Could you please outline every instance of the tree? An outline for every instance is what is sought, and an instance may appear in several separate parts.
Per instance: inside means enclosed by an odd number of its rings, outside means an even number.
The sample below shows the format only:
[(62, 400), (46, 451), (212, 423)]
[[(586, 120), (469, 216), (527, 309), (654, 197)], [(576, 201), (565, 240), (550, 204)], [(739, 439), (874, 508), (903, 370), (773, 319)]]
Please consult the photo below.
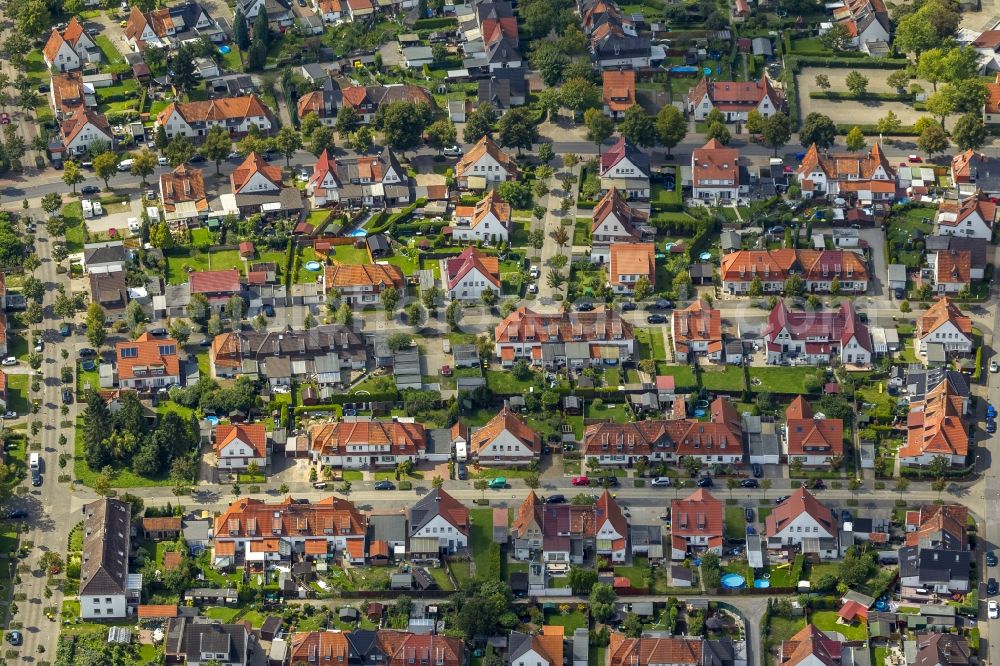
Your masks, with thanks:
[(540, 144), (537, 155), (542, 164), (549, 164), (554, 158), (554, 150), (551, 143), (546, 141)]
[(130, 171), (131, 175), (140, 177), (143, 186), (147, 185), (147, 178), (154, 172), (157, 165), (157, 157), (149, 150), (145, 148), (131, 155), (132, 161), (132, 165)]
[(395, 333), (389, 335), (386, 339), (386, 345), (391, 351), (396, 352), (409, 348), (413, 345), (413, 336), (407, 333)]
[(80, 169), (79, 165), (76, 161), (71, 160), (64, 162), (64, 170), (62, 175), (62, 179), (65, 184), (72, 187), (72, 191), (75, 195), (77, 185), (85, 180), (85, 178)]
[(943, 130), (948, 116), (955, 112), (956, 108), (956, 101), (955, 97), (944, 90), (930, 95), (925, 102), (925, 107), (928, 113), (937, 118), (938, 122)]
[(793, 274), (785, 281), (784, 286), (785, 293), (790, 296), (802, 296), (805, 290), (805, 283), (801, 275)]
[(834, 276), (830, 283), (830, 287), (829, 291), (832, 296), (840, 296), (841, 287), (840, 282), (838, 277)]
[(165, 128), (162, 124), (157, 126), (154, 136), (154, 144), (158, 150), (162, 153), (164, 152), (169, 144)]
[(692, 280), (688, 271), (681, 271), (674, 275), (672, 283), (675, 293), (678, 299), (685, 300), (690, 296), (692, 289)]
[(831, 86), (828, 75), (824, 74), (820, 74), (815, 76), (815, 85), (819, 88), (824, 91), (829, 90)]
[(194, 49), (186, 44), (180, 47), (172, 60), (172, 70), (171, 83), (178, 90), (184, 93), (188, 93), (193, 90), (198, 84), (199, 78), (195, 70), (194, 60), (195, 56)]
[(835, 51), (842, 51), (847, 49), (851, 42), (851, 37), (845, 25), (839, 22), (835, 22), (832, 26), (825, 31), (819, 38), (820, 43), (828, 49)]
[(711, 121), (706, 128), (706, 139), (710, 141), (714, 139), (723, 145), (727, 145), (731, 140), (731, 133), (727, 126), (722, 122), (716, 121)]
[(342, 137), (351, 133), (358, 125), (362, 119), (360, 113), (353, 106), (344, 106), (338, 112), (335, 124), (335, 129)]
[(178, 341), (182, 345), (186, 343), (190, 337), (191, 330), (188, 324), (183, 319), (173, 319), (169, 328), (170, 336)]
[(904, 477), (901, 477), (897, 480), (895, 489), (900, 495), (900, 500), (902, 500), (904, 494), (908, 489), (910, 485), (910, 480)]
[(969, 113), (962, 116), (956, 121), (951, 132), (953, 140), (959, 150), (965, 151), (970, 149), (977, 150), (982, 147), (986, 140), (987, 136), (987, 132), (980, 114)]
[(454, 124), (449, 118), (442, 118), (432, 123), (427, 129), (428, 144), (439, 151), (456, 144), (457, 138), (457, 132)]
[(370, 127), (363, 126), (349, 135), (349, 144), (352, 150), (360, 154), (367, 154), (372, 150), (374, 143), (374, 136)]
[(169, 162), (171, 167), (176, 167), (186, 163), (193, 157), (197, 151), (194, 146), (186, 136), (178, 133), (170, 142), (164, 152)]
[(227, 130), (223, 126), (215, 125), (209, 129), (201, 146), (200, 152), (206, 159), (215, 163), (217, 176), (221, 174), (220, 167), (222, 162), (227, 159), (232, 150), (232, 140)]
[(41, 205), (42, 209), (51, 216), (61, 209), (62, 205), (62, 196), (57, 192), (52, 192), (42, 196)]
[(606, 623), (615, 615), (616, 611), (615, 604), (617, 597), (612, 586), (606, 583), (596, 583), (591, 586), (591, 591), (589, 595), (589, 606), (592, 617), (598, 622)]
[(386, 144), (404, 153), (418, 146), (421, 142), (423, 132), (430, 117), (430, 108), (425, 104), (399, 100), (380, 108), (377, 116), (381, 117), (380, 125)]
[(92, 302), (88, 307), (86, 318), (87, 328), (87, 335), (88, 341), (95, 349), (99, 349), (104, 343), (106, 336), (105, 326), (106, 316), (102, 307), (97, 302)]
[(845, 142), (849, 151), (859, 151), (864, 149), (866, 145), (866, 138), (860, 128), (855, 125), (848, 133), (845, 138)]
[(648, 149), (656, 144), (657, 136), (656, 124), (653, 118), (645, 113), (641, 105), (635, 104), (626, 111), (623, 119), (619, 125), (619, 131), (624, 138), (633, 144)]
[(96, 155), (93, 159), (93, 167), (99, 178), (103, 179), (106, 189), (108, 186), (108, 181), (117, 173), (118, 165), (118, 156), (109, 150)]
[(687, 132), (687, 122), (682, 113), (672, 105), (665, 105), (657, 114), (655, 125), (658, 141), (667, 148), (667, 158), (671, 157), (671, 150), (683, 140)]
[(594, 108), (589, 108), (584, 114), (584, 122), (587, 128), (587, 139), (596, 144), (599, 154), (601, 150), (601, 144), (612, 135), (614, 128), (614, 123), (600, 109)]
[(829, 148), (834, 143), (837, 131), (836, 126), (830, 117), (818, 112), (812, 112), (806, 116), (799, 131), (800, 142), (802, 146), (807, 147), (816, 144), (819, 149)]
[(286, 160), (286, 167), (290, 167), (290, 159), (302, 146), (302, 138), (299, 132), (288, 126), (284, 126), (279, 131), (274, 140), (274, 145), (278, 152), (284, 156)]
[(507, 111), (497, 124), (498, 138), (501, 145), (510, 148), (516, 148), (520, 156), (523, 148), (530, 150), (539, 139), (538, 130), (531, 113), (527, 107), (516, 107)]
[(246, 61), (246, 70), (254, 72), (262, 71), (266, 64), (267, 52), (267, 48), (259, 42), (255, 41), (251, 44)]
[(260, 44), (266, 49), (269, 45), (270, 35), (268, 23), (268, 19), (265, 12), (258, 12), (253, 25), (253, 30), (252, 39), (254, 44)]
[(647, 298), (652, 294), (652, 289), (647, 276), (644, 275), (639, 277), (639, 278), (634, 285), (633, 290), (633, 300), (636, 302), (641, 302)]
[(497, 296), (495, 292), (491, 289), (484, 289), (481, 294), (481, 300), (484, 305), (488, 307), (492, 307), (497, 302)]
[(237, 7), (234, 17), (234, 23), (233, 27), (234, 33), (234, 42), (241, 51), (246, 51), (250, 45), (250, 39), (248, 27), (246, 19), (241, 8)]
[(325, 151), (331, 151), (335, 148), (334, 134), (333, 130), (329, 127), (325, 125), (320, 125), (311, 134), (308, 148), (309, 152), (318, 157)]
[[(567, 575), (567, 583), (574, 595), (589, 595), (597, 581), (597, 572), (591, 569), (587, 569), (574, 565), (571, 566)], [(583, 495), (583, 498), (590, 501), (589, 496)], [(572, 503), (577, 504), (577, 498), (574, 497)]]
[(483, 104), (467, 116), (465, 127), (463, 131), (463, 139), (465, 143), (473, 144), (477, 142), (484, 136), (492, 136), (492, 129), (497, 120), (496, 112), (492, 105), (488, 104)]
[(559, 93), (560, 104), (577, 115), (582, 114), (589, 109), (599, 108), (602, 103), (602, 92), (593, 82), (586, 78), (578, 77), (572, 77), (564, 83)]
[(383, 305), (386, 319), (388, 320), (392, 317), (394, 310), (400, 299), (400, 295), (397, 289), (391, 285), (383, 288), (381, 295), (381, 301)]
[(499, 184), (497, 191), (497, 195), (500, 200), (510, 204), (515, 209), (527, 209), (531, 207), (532, 199), (532, 195), (530, 187), (524, 183), (512, 180), (507, 180)]
[(763, 296), (763, 286), (762, 282), (758, 276), (755, 276), (752, 280), (749, 288), (748, 295), (752, 298), (758, 298)]
[(191, 295), (188, 306), (188, 317), (199, 326), (205, 326), (211, 315), (211, 307), (206, 297), (201, 293)]
[(240, 295), (233, 295), (227, 302), (225, 308), (226, 312), (232, 323), (234, 330), (239, 330), (240, 325), (246, 312), (246, 303)]
[(556, 86), (562, 79), (564, 70), (569, 61), (554, 42), (539, 40), (534, 43), (529, 57), (532, 67), (540, 73), (543, 82), (547, 87)]
[(939, 498), (942, 491), (947, 487), (947, 483), (945, 477), (938, 477), (932, 482), (931, 486), (934, 491), (938, 493)]
[(783, 113), (776, 113), (764, 119), (761, 130), (764, 145), (771, 147), (774, 151), (774, 156), (777, 156), (778, 149), (786, 144), (791, 137), (792, 133), (792, 125), (788, 116)]
[(949, 143), (947, 135), (941, 127), (937, 125), (930, 125), (919, 135), (916, 146), (930, 157), (934, 154), (944, 152), (948, 147)]
[(869, 79), (856, 70), (852, 70), (847, 76), (845, 82), (848, 89), (852, 94), (858, 97), (864, 97), (867, 92), (867, 90), (869, 83)]
[(882, 134), (894, 134), (900, 130), (902, 126), (901, 120), (898, 117), (891, 109), (887, 114), (879, 119), (876, 124), (876, 131)]

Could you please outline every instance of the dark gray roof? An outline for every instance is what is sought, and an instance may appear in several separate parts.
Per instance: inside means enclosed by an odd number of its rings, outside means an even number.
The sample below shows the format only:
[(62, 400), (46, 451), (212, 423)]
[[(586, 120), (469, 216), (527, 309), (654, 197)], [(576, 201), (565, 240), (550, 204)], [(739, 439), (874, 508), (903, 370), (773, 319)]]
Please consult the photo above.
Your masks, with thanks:
[(349, 663), (355, 666), (360, 666), (374, 662), (381, 663), (386, 656), (381, 648), (375, 631), (364, 629), (358, 629), (346, 634), (349, 645)]
[(118, 500), (104, 498), (85, 505), (83, 560), (81, 571), (80, 595), (125, 595), (130, 549), (131, 525), (131, 508), (129, 504)]
[(451, 431), (443, 428), (430, 430), (426, 443), (426, 454), (450, 454), (452, 446)]
[(960, 551), (914, 547), (899, 548), (900, 577), (909, 577), (918, 576), (921, 584), (946, 583), (953, 580), (962, 580), (968, 578), (970, 568), (971, 556), (970, 551)]
[(369, 516), (370, 534), (370, 540), (398, 541), (405, 542), (406, 538), (406, 528), (407, 520), (405, 515), (401, 514), (384, 515), (374, 514)]
[(516, 631), (512, 631), (508, 640), (508, 664), (514, 664), (526, 653), (532, 649), (532, 635)]
[(84, 246), (84, 262), (86, 265), (110, 263), (114, 263), (118, 262), (123, 263), (126, 261), (126, 251), (121, 241), (110, 241), (88, 244)]
[(987, 157), (983, 154), (977, 152), (969, 160), (969, 181), (985, 192), (992, 193), (1000, 192), (1000, 158)]
[(725, 638), (708, 640), (704, 641), (703, 658), (702, 664), (705, 666), (733, 666), (736, 662), (736, 650), (732, 638)]
[(486, 51), (486, 59), (489, 64), (493, 64), (515, 62), (519, 62), (522, 58), (517, 43), (507, 38), (502, 38), (488, 45)]
[(935, 632), (917, 635), (917, 656), (914, 666), (963, 666), (970, 663), (971, 655), (970, 645), (965, 638), (952, 634)]
[(188, 661), (201, 662), (203, 654), (207, 653), (227, 655), (220, 661), (232, 664), (246, 664), (250, 638), (247, 628), (241, 624), (222, 624), (217, 622), (193, 621), (186, 618), (173, 618), (168, 622), (166, 644), (167, 654), (184, 657)]
[(609, 34), (593, 45), (595, 55), (599, 58), (648, 57), (651, 51), (650, 42), (648, 38), (621, 36)]
[(409, 532), (411, 535), (418, 532), (439, 514), (439, 504), (441, 500), (442, 491), (436, 488), (420, 499), (410, 510), (410, 525)]
[(375, 235), (368, 236), (366, 240), (368, 246), (373, 252), (377, 251), (388, 252), (391, 248), (387, 238), (382, 234), (373, 234)]

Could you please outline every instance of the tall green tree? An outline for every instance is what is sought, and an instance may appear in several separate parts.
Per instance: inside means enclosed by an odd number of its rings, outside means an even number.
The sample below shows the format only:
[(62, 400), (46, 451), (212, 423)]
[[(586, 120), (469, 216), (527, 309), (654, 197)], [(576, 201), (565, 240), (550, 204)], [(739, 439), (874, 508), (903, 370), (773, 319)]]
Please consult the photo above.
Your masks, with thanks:
[(671, 150), (683, 140), (687, 132), (687, 122), (682, 113), (675, 107), (671, 105), (666, 105), (658, 112), (656, 120), (656, 130), (659, 142), (667, 148), (667, 158), (672, 157)]
[(117, 172), (119, 160), (117, 155), (109, 150), (96, 155), (93, 159), (93, 167), (98, 176), (105, 182), (105, 188), (107, 188), (110, 178), (114, 176)]
[(949, 143), (947, 135), (941, 127), (935, 124), (925, 128), (918, 138), (917, 143), (917, 147), (931, 157), (935, 154), (941, 153), (947, 150)]
[(788, 116), (783, 113), (776, 113), (764, 119), (762, 127), (763, 144), (772, 148), (774, 152), (774, 156), (777, 156), (778, 149), (786, 144), (791, 137), (792, 133), (792, 125)]
[(234, 34), (234, 42), (241, 51), (246, 51), (250, 45), (250, 37), (247, 22), (245, 16), (241, 7), (237, 6), (234, 16), (234, 22), (233, 26)]
[(855, 126), (848, 133), (845, 138), (845, 143), (849, 151), (859, 151), (865, 148), (867, 141), (862, 131), (859, 127)]
[(64, 163), (64, 167), (62, 177), (63, 182), (72, 188), (72, 192), (75, 194), (77, 185), (85, 180), (85, 178), (80, 169), (79, 165), (76, 161), (70, 160)]
[(635, 104), (626, 111), (624, 117), (619, 125), (619, 131), (624, 138), (633, 144), (645, 148), (655, 146), (657, 139), (657, 130), (655, 121), (651, 116), (647, 115), (640, 105)]
[(157, 165), (157, 159), (154, 153), (144, 147), (143, 149), (131, 155), (132, 161), (132, 165), (130, 171), (132, 175), (140, 177), (143, 186), (147, 185), (147, 179), (154, 171)]
[(516, 148), (519, 156), (525, 148), (529, 150), (539, 139), (539, 132), (531, 113), (527, 107), (516, 107), (509, 110), (499, 121), (497, 126), (499, 142), (503, 147)]
[(455, 145), (457, 138), (457, 132), (454, 124), (449, 118), (441, 118), (430, 125), (427, 129), (428, 144), (440, 152), (445, 148)]
[(981, 116), (981, 114), (964, 114), (956, 121), (952, 130), (952, 138), (955, 143), (957, 148), (963, 151), (971, 149), (977, 150), (983, 146), (987, 137), (987, 132)]
[(466, 143), (473, 144), (477, 142), (484, 136), (492, 136), (492, 129), (497, 120), (496, 112), (492, 106), (488, 104), (482, 104), (467, 116), (465, 127), (463, 131), (463, 139)]
[(830, 117), (818, 112), (812, 112), (806, 116), (799, 131), (800, 142), (802, 146), (808, 147), (815, 143), (819, 149), (829, 148), (834, 143), (836, 135), (836, 126)]
[(601, 151), (601, 144), (612, 135), (614, 128), (613, 122), (599, 108), (588, 108), (584, 114), (584, 123), (587, 129), (587, 139), (595, 144), (600, 154)]
[(286, 159), (286, 167), (290, 167), (290, 159), (302, 146), (302, 137), (296, 130), (289, 126), (284, 126), (279, 131), (274, 140), (274, 144), (277, 149)]
[(253, 32), (252, 39), (254, 43), (262, 44), (266, 51), (270, 41), (270, 34), (266, 12), (260, 10), (255, 18), (253, 26)]
[(216, 125), (209, 129), (201, 146), (200, 151), (205, 158), (215, 163), (217, 176), (221, 173), (220, 169), (222, 161), (226, 160), (232, 150), (232, 140), (227, 130), (223, 126)]

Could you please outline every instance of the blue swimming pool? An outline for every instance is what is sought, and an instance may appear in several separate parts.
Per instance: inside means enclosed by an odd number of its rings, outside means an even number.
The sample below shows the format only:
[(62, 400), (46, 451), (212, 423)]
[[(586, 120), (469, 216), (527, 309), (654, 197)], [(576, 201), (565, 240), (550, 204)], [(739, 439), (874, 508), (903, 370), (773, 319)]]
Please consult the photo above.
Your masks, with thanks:
[(212, 415), (210, 416), (206, 416), (205, 419), (207, 422), (213, 426), (217, 426), (219, 424), (220, 420), (217, 416)]
[(351, 232), (348, 236), (351, 237), (366, 237), (368, 233), (366, 230), (360, 228)]
[(721, 582), (724, 588), (731, 589), (738, 589), (744, 587), (745, 583), (745, 578), (741, 575), (733, 573), (727, 573), (721, 577)]
[(309, 261), (305, 263), (305, 270), (312, 272), (316, 272), (320, 271), (322, 265), (316, 261)]
[(676, 73), (685, 74), (694, 74), (698, 72), (698, 67), (694, 66), (672, 66), (669, 70)]
[(231, 47), (227, 45), (224, 45), (219, 47), (219, 53), (225, 55), (231, 52)]

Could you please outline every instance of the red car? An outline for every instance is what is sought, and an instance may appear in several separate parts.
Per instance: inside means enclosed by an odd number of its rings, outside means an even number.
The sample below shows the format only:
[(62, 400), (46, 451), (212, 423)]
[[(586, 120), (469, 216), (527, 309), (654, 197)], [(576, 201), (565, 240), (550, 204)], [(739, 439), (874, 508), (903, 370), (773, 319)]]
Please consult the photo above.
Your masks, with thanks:
[(9, 116), (5, 111), (4, 113), (0, 113), (0, 124), (5, 125), (10, 124), (11, 120)]
[(443, 365), (441, 368), (441, 375), (447, 377), (447, 376), (451, 376), (452, 372), (452, 371), (449, 365)]
[(919, 156), (915, 154), (912, 154), (908, 156), (909, 161), (915, 163), (921, 163), (924, 161)]
[(589, 481), (588, 477), (584, 476), (580, 476), (572, 478), (572, 485), (577, 486), (589, 486)]

